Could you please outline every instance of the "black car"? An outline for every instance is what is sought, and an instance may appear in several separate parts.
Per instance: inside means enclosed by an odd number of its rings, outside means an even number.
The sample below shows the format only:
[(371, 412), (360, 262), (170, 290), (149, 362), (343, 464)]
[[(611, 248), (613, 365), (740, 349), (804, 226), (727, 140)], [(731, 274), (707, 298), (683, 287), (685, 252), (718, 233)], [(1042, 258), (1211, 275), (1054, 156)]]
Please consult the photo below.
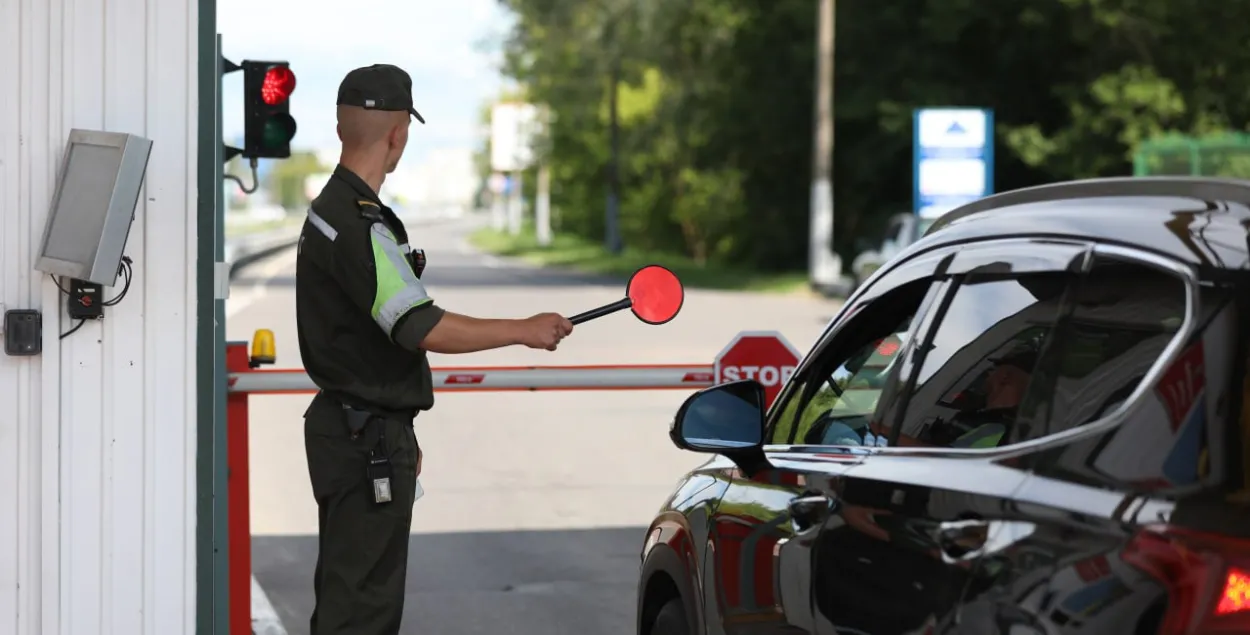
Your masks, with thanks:
[(1122, 178), (1070, 182), (1002, 193), (971, 203), (939, 219), (925, 237), (886, 264), (847, 300), (771, 407), (765, 407), (762, 386), (750, 380), (717, 385), (690, 396), (675, 416), (670, 435), (678, 447), (715, 456), (681, 480), (645, 536), (638, 593), (639, 635), (865, 634), (1158, 635), (1250, 633), (1250, 413), (1246, 364), (1250, 351), (1250, 182), (1191, 178)]

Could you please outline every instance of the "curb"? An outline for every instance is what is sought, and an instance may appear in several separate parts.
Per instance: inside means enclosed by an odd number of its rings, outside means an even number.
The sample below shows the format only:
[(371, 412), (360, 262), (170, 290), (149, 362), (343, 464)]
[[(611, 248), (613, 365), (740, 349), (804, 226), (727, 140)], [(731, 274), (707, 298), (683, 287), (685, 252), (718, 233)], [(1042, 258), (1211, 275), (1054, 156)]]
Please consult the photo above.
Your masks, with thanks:
[[(253, 236), (241, 236), (233, 240), (226, 240), (224, 261), (230, 264), (230, 278), (234, 278), (237, 271), (249, 265), (290, 247), (297, 245), (302, 224)], [(404, 223), (411, 227), (428, 227), (454, 224), (462, 221), (462, 217), (438, 218), (408, 219)]]
[(263, 248), (249, 252), (242, 256), (227, 261), (230, 266), (230, 278), (234, 278), (236, 273), (247, 266), (285, 249), (295, 246), (298, 242), (298, 237), (268, 245)]
[(302, 224), (289, 227), (257, 235), (242, 236), (235, 239), (226, 241), (224, 261), (230, 265), (230, 278), (234, 277), (236, 272), (246, 266), (284, 249), (297, 245)]
[(251, 580), (251, 591), (252, 605), (251, 609), (252, 621), (252, 635), (287, 635), (287, 632), (268, 597), (254, 576)]

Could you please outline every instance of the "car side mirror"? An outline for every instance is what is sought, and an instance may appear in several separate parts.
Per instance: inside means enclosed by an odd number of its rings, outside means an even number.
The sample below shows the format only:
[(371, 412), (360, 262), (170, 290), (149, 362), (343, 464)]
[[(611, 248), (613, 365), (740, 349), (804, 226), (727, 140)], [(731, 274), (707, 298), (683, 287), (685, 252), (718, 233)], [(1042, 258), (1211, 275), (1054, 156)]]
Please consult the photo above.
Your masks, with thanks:
[(670, 429), (670, 438), (678, 448), (696, 452), (725, 454), (729, 456), (762, 449), (765, 427), (765, 393), (763, 385), (755, 380), (748, 379), (724, 383), (701, 390), (687, 398), (678, 411)]

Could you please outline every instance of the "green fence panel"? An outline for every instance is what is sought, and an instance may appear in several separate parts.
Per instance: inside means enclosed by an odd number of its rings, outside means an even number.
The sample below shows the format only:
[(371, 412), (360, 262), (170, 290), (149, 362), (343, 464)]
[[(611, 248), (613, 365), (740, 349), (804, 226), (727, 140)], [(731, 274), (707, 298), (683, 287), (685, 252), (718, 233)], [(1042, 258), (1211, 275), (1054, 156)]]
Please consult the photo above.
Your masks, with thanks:
[(1229, 134), (1219, 136), (1200, 138), (1176, 136), (1157, 139), (1143, 143), (1134, 154), (1134, 176), (1176, 175), (1209, 176), (1250, 179), (1250, 135)]

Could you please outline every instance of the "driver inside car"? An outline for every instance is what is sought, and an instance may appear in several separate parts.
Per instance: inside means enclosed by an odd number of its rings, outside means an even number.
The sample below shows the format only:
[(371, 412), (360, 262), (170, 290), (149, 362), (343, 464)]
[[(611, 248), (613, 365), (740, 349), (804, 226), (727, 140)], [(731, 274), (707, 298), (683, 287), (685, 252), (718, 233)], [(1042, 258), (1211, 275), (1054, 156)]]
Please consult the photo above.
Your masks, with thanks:
[[(982, 407), (956, 414), (949, 423), (924, 431), (921, 438), (900, 433), (895, 445), (902, 447), (992, 448), (998, 446), (1015, 421), (1017, 412), (1030, 382), (1036, 356), (1028, 350), (1009, 354), (995, 361), (982, 378), (984, 401)], [(860, 432), (835, 421), (824, 429), (822, 443), (829, 445), (874, 445), (882, 447), (888, 445), (889, 431), (876, 422), (871, 423), (861, 440)], [(950, 441), (942, 440), (944, 431), (953, 430), (966, 430)]]
[(955, 448), (990, 448), (998, 446), (1015, 421), (1017, 412), (1032, 377), (1031, 371), (1034, 367), (1035, 357), (1031, 352), (1020, 352), (1000, 358), (985, 375), (985, 403), (982, 409), (956, 415), (953, 422), (969, 430), (956, 438), (948, 445)]

